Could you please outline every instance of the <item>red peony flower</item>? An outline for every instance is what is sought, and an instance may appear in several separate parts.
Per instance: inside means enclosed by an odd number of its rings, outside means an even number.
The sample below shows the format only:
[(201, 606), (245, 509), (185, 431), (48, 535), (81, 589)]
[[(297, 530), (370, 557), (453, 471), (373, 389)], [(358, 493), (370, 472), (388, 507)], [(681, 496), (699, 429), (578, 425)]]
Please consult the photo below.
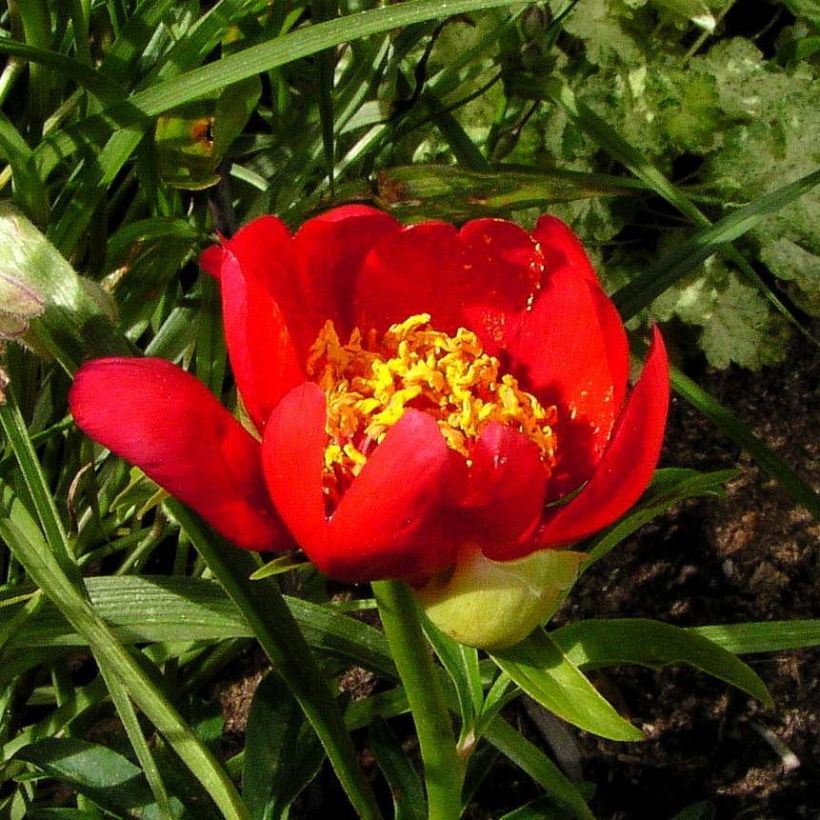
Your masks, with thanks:
[(306, 222), (294, 236), (274, 217), (261, 217), (202, 255), (202, 266), (221, 282), (227, 347), (238, 390), (254, 430), (248, 432), (194, 377), (158, 359), (98, 359), (78, 371), (69, 402), (78, 425), (90, 436), (137, 465), (166, 490), (193, 508), (237, 546), (254, 550), (284, 550), (298, 544), (323, 573), (348, 582), (393, 577), (419, 583), (456, 564), (465, 549), (494, 561), (508, 562), (583, 539), (619, 518), (646, 489), (659, 455), (669, 399), (667, 357), (657, 329), (640, 379), (628, 393), (628, 346), (622, 320), (603, 291), (579, 241), (559, 219), (542, 217), (531, 235), (510, 222), (488, 219), (469, 222), (460, 230), (438, 221), (403, 227), (386, 214), (361, 205), (338, 208)]

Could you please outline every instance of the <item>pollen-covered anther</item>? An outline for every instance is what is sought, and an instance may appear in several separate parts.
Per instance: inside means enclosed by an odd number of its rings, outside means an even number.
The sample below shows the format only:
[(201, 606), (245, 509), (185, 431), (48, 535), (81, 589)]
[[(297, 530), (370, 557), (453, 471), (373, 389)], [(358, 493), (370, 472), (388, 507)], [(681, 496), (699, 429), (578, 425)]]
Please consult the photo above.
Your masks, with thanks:
[(371, 331), (366, 338), (355, 328), (346, 344), (342, 344), (331, 320), (324, 325), (309, 353), (306, 372), (323, 388), (327, 399), (326, 431), (331, 439), (325, 451), (325, 491), (333, 497), (344, 488), (338, 484), (359, 474), (370, 451), (410, 407), (435, 417), (447, 445), (470, 460), (471, 446), (489, 423), (496, 422), (516, 429), (536, 444), (548, 474), (555, 463), (556, 438), (553, 430), (557, 410), (552, 406), (544, 408), (534, 396), (521, 389), (512, 374), (503, 373), (498, 359), (484, 352), (477, 334), (460, 327), (453, 337), (432, 328), (429, 314), (418, 314), (390, 327), (380, 340)]

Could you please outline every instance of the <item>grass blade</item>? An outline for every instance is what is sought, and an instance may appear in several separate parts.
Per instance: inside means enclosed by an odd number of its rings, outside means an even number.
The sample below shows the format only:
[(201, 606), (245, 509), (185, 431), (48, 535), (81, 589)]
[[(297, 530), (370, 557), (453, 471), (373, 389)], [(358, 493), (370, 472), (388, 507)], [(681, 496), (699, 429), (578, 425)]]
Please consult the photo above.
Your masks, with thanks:
[(612, 298), (625, 320), (630, 318), (683, 277), (687, 272), (703, 262), (723, 246), (734, 241), (753, 228), (766, 216), (779, 210), (820, 183), (820, 169), (761, 197), (754, 202), (726, 216), (710, 227), (701, 231), (615, 293)]

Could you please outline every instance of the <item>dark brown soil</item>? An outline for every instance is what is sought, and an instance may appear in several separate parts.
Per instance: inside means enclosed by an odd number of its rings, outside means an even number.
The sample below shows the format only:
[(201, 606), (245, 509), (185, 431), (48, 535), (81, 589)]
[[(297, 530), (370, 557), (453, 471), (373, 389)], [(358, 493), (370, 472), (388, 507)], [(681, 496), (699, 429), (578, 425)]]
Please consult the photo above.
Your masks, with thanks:
[[(609, 697), (645, 730), (650, 740), (641, 744), (616, 744), (585, 735), (580, 738), (583, 776), (599, 786), (592, 804), (599, 818), (666, 818), (699, 801), (710, 801), (718, 818), (820, 818), (820, 789), (816, 789), (820, 767), (820, 652), (814, 649), (753, 656), (746, 659), (768, 685), (776, 705), (769, 710), (745, 695), (690, 669), (677, 668), (656, 672), (632, 668), (609, 670), (598, 679)], [(818, 617), (820, 526), (745, 455), (681, 399), (674, 399), (664, 464), (709, 469), (737, 466), (740, 474), (728, 485), (726, 498), (691, 502), (644, 529), (584, 576), (560, 614), (563, 622), (592, 617), (652, 617), (680, 626)], [(699, 381), (815, 487), (820, 490), (820, 362), (815, 351), (804, 345), (784, 366), (759, 372), (705, 373)]]

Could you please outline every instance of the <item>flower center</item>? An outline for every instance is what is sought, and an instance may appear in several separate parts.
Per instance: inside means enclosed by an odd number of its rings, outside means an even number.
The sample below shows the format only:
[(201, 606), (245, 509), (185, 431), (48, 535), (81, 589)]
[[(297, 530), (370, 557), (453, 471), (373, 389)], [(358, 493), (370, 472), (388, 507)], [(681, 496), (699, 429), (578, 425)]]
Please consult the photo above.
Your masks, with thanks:
[(306, 371), (325, 392), (327, 399), (327, 431), (331, 440), (325, 451), (325, 491), (334, 497), (365, 465), (368, 454), (410, 407), (434, 416), (448, 446), (466, 457), (469, 465), (471, 445), (491, 421), (516, 429), (536, 444), (548, 474), (554, 465), (556, 441), (553, 429), (557, 416), (555, 406), (544, 408), (534, 396), (521, 389), (513, 375), (503, 373), (499, 359), (484, 352), (477, 334), (460, 327), (453, 337), (431, 328), (429, 314), (418, 314), (390, 327), (379, 340), (374, 330), (365, 338), (357, 327), (346, 344), (341, 343), (332, 320), (327, 321), (309, 352)]

